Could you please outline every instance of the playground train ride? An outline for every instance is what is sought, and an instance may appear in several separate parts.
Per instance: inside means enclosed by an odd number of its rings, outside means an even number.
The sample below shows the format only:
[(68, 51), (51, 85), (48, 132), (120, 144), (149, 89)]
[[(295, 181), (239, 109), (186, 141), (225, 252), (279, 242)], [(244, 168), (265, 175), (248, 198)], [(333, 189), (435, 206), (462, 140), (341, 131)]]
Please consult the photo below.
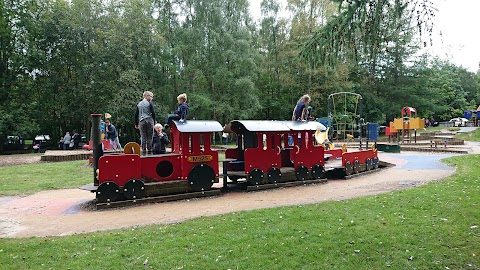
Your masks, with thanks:
[[(345, 176), (379, 168), (379, 162), (376, 148), (349, 152), (344, 149), (325, 149), (324, 145), (317, 142), (315, 133), (325, 128), (321, 123), (314, 121), (305, 122), (240, 120), (232, 121), (226, 128), (237, 135), (237, 147), (226, 149), (224, 159), (219, 160), (219, 152), (211, 148), (212, 134), (223, 131), (223, 127), (216, 121), (190, 120), (183, 122), (173, 121), (170, 131), (171, 153), (165, 154), (141, 156), (138, 144), (129, 142), (124, 148), (124, 153), (104, 153), (100, 138), (100, 115), (96, 113), (93, 117), (93, 156), (94, 178), (93, 183), (80, 188), (96, 193), (97, 208), (116, 206), (126, 202), (131, 204), (149, 201), (163, 201), (221, 194), (219, 189), (212, 189), (212, 185), (223, 178), (223, 187), (227, 189), (227, 176), (234, 184), (243, 183), (247, 185), (247, 190), (261, 189), (265, 187), (281, 186), (288, 183), (309, 183), (305, 181), (325, 180), (326, 170), (340, 170)], [(223, 175), (219, 175), (219, 162), (223, 163)]]
[(260, 185), (282, 183), (282, 182), (324, 179), (326, 170), (340, 169), (346, 175), (378, 168), (379, 162), (376, 149), (370, 149), (361, 151), (347, 152), (346, 148), (340, 149), (328, 149), (322, 144), (318, 143), (318, 131), (326, 129), (321, 123), (314, 121), (303, 122), (293, 121), (267, 121), (245, 120), (235, 120), (230, 123), (230, 128), (238, 136), (237, 148), (225, 150), (225, 157), (228, 162), (225, 174), (234, 182), (244, 178), (249, 185), (256, 188)]

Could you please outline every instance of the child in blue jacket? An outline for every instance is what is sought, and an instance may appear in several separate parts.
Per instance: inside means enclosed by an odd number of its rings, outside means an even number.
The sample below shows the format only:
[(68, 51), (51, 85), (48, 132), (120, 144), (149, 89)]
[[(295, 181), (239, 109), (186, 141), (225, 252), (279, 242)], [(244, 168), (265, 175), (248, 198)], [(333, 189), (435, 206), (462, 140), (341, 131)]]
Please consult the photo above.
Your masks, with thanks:
[(165, 129), (169, 127), (170, 121), (175, 120), (180, 120), (178, 121), (183, 122), (186, 120), (189, 109), (189, 106), (187, 102), (187, 97), (186, 93), (185, 93), (178, 95), (177, 100), (179, 105), (175, 113), (176, 114), (169, 114), (167, 117), (165, 124)]

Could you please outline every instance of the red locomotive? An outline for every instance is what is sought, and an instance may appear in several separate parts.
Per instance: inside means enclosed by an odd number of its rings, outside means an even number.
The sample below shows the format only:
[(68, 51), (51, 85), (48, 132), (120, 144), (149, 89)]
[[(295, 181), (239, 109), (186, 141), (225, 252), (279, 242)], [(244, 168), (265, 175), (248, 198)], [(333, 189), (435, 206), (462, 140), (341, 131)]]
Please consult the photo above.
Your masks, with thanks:
[(99, 139), (99, 119), (102, 115), (92, 115), (93, 119), (94, 171), (94, 184), (82, 187), (96, 193), (96, 198), (99, 203), (111, 203), (116, 201), (139, 200), (145, 197), (150, 197), (189, 192), (202, 192), (210, 190), (214, 182), (218, 182), (219, 171), (218, 158), (218, 152), (211, 149), (211, 137), (214, 132), (219, 132), (223, 130), (222, 126), (216, 121), (203, 121), (191, 120), (181, 123), (176, 121), (171, 127), (171, 137), (172, 153), (158, 155), (140, 156), (138, 143), (130, 143), (125, 146), (124, 153), (103, 153), (103, 148)]
[[(81, 187), (96, 193), (96, 199), (99, 204), (110, 204), (116, 202), (137, 202), (150, 198), (162, 198), (178, 194), (212, 195), (212, 184), (219, 181), (219, 156), (217, 151), (211, 148), (212, 134), (223, 131), (223, 127), (216, 121), (190, 120), (183, 122), (174, 121), (171, 126), (170, 135), (172, 152), (168, 154), (140, 156), (138, 143), (126, 144), (124, 153), (104, 153), (101, 145), (99, 124), (101, 115), (93, 115), (94, 184)], [(314, 136), (316, 131), (325, 127), (318, 122), (235, 120), (228, 125), (230, 130), (237, 135), (237, 148), (226, 149), (223, 169), (224, 189), (229, 177), (233, 182), (244, 181), (251, 187), (259, 187), (267, 185), (276, 185), (280, 183), (318, 179), (325, 179), (325, 170), (340, 170), (347, 175), (377, 168), (379, 164), (376, 149), (348, 152), (344, 149), (326, 150), (324, 146), (317, 143)], [(219, 194), (219, 190), (214, 191)]]

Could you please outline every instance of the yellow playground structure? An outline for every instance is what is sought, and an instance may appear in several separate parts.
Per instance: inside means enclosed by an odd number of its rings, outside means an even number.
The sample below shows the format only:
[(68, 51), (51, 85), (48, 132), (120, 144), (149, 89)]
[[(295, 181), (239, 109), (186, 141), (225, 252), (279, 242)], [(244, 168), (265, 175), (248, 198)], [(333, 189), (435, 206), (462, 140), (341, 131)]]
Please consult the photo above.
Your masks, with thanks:
[(415, 144), (416, 142), (416, 130), (425, 128), (425, 119), (417, 117), (417, 112), (415, 108), (409, 107), (403, 107), (401, 114), (402, 118), (395, 118), (393, 122), (390, 122), (389, 127), (386, 128), (386, 134), (389, 138), (393, 136), (397, 136), (399, 142), (411, 142), (412, 134), (413, 130), (413, 136)]

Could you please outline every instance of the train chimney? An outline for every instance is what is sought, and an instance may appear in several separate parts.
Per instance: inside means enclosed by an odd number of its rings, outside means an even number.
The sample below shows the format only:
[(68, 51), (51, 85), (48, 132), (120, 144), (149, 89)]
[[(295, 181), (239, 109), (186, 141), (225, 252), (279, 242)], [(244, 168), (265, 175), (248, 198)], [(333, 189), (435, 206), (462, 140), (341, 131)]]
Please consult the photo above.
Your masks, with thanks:
[(92, 132), (93, 154), (93, 162), (94, 182), (94, 186), (98, 186), (99, 185), (99, 181), (97, 177), (98, 162), (99, 158), (103, 155), (103, 149), (101, 140), (100, 123), (102, 114), (91, 114), (92, 120)]

